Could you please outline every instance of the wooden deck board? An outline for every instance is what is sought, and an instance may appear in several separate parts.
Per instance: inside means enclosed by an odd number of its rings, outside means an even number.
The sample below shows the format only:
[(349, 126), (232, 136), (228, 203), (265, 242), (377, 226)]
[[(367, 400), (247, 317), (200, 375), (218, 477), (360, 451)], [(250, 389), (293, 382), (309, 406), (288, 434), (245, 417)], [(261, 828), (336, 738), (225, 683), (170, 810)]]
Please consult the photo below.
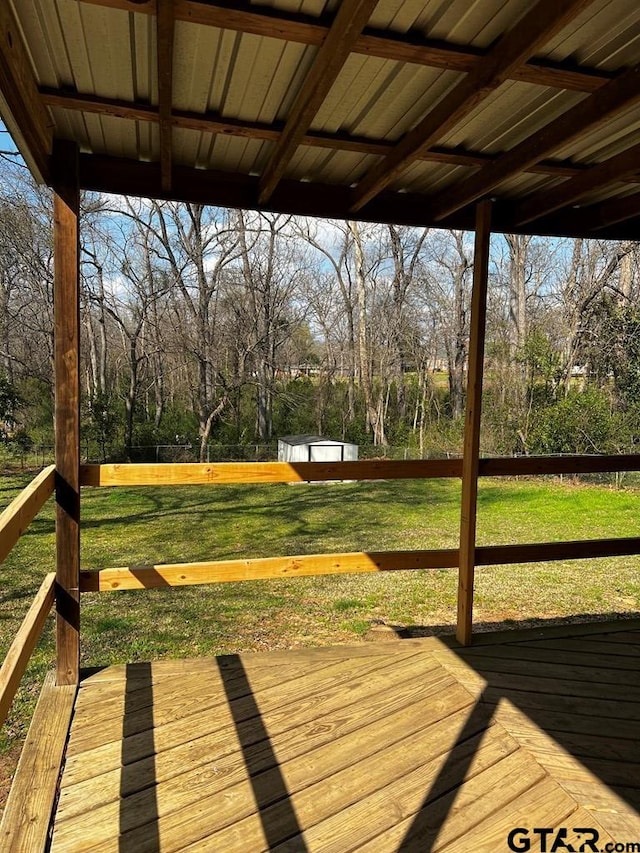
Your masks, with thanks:
[[(189, 748), (201, 738), (209, 736), (214, 731), (226, 737), (245, 721), (249, 721), (256, 715), (250, 697), (239, 698), (234, 704), (234, 717), (230, 713), (229, 704), (222, 701), (213, 708), (203, 710), (199, 705), (190, 716), (186, 726), (181, 718), (153, 729), (153, 746), (147, 734), (142, 732), (112, 741), (109, 733), (101, 744), (97, 731), (93, 733), (97, 739), (91, 749), (74, 751), (71, 739), (63, 785), (69, 780), (75, 782), (94, 776), (96, 767), (100, 767), (103, 772), (120, 767), (122, 754), (126, 753), (128, 766), (153, 755), (185, 745)], [(315, 681), (309, 676), (304, 683), (294, 682), (294, 686), (281, 677), (283, 684), (260, 691), (260, 713), (274, 712), (287, 728), (296, 707), (312, 719), (325, 708), (342, 708), (351, 701), (351, 697), (360, 698), (362, 688), (368, 695), (372, 681), (381, 687), (391, 679), (386, 670), (405, 672), (402, 664), (392, 660), (367, 658), (365, 664), (355, 663), (350, 667), (344, 663), (320, 670)], [(437, 662), (428, 659), (423, 666), (424, 677), (438, 668)], [(82, 739), (82, 727), (78, 733)]]
[[(250, 760), (253, 772), (267, 771), (273, 764), (273, 750), (277, 752), (279, 761), (291, 759), (340, 739), (343, 744), (350, 734), (364, 729), (379, 720), (385, 720), (401, 713), (411, 731), (411, 717), (420, 723), (451, 708), (454, 701), (470, 702), (468, 694), (460, 688), (455, 692), (456, 682), (441, 671), (429, 673), (418, 683), (404, 680), (406, 673), (402, 670), (386, 677), (384, 684), (379, 678), (371, 678), (369, 699), (365, 704), (361, 695), (352, 705), (338, 704), (333, 697), (329, 702), (320, 703), (310, 721), (307, 703), (294, 711), (269, 715), (264, 724), (268, 726), (270, 746), (259, 740), (242, 750), (232, 736), (233, 732), (221, 727), (209, 736), (186, 745), (128, 765), (126, 780), (121, 779), (120, 768), (62, 788), (58, 813), (58, 820), (87, 811), (95, 812), (98, 806), (117, 801), (122, 794), (131, 795), (144, 790), (154, 781), (190, 786), (190, 777), (208, 774), (222, 779), (225, 786), (243, 778), (246, 773), (245, 761)], [(237, 729), (240, 737), (246, 744), (251, 738), (253, 723), (249, 721)], [(425, 712), (423, 705), (427, 697), (430, 705)]]
[(587, 654), (593, 653), (607, 656), (607, 663), (612, 665), (617, 658), (630, 656), (637, 659), (640, 655), (640, 644), (618, 643), (612, 648), (611, 639), (603, 635), (596, 635), (595, 639), (589, 638), (565, 638), (542, 640), (518, 644), (517, 647), (525, 646), (530, 647), (536, 647), (540, 649), (552, 649), (562, 651), (572, 651)]
[(79, 692), (62, 781), (51, 850), (56, 853), (86, 850), (119, 853), (193, 853), (200, 851), (244, 851), (406, 853), (506, 853), (506, 835), (513, 826), (598, 826), (602, 841), (640, 841), (640, 682), (634, 644), (620, 637), (640, 637), (636, 622), (577, 626), (573, 636), (568, 630), (514, 632), (505, 643), (490, 639), (463, 651), (452, 641), (429, 638), (356, 647), (267, 653), (203, 661), (158, 662), (89, 673)]
[[(441, 708), (435, 716), (443, 718), (430, 724), (421, 722), (420, 708), (412, 708), (409, 715), (401, 713), (356, 731), (346, 738), (327, 744), (325, 748), (289, 761), (279, 761), (277, 766), (255, 775), (256, 784), (249, 787), (246, 778), (234, 785), (225, 785), (222, 797), (217, 780), (184, 778), (182, 787), (173, 782), (164, 802), (158, 797), (159, 828), (165, 850), (178, 850), (190, 842), (197, 842), (203, 834), (215, 838), (210, 850), (232, 850), (228, 835), (238, 835), (244, 851), (253, 849), (245, 830), (244, 819), (251, 825), (259, 800), (262, 824), (266, 824), (271, 846), (287, 834), (291, 826), (289, 797), (293, 798), (297, 820), (313, 821), (319, 815), (342, 808), (352, 800), (395, 781), (408, 770), (423, 765), (423, 750), (443, 754), (455, 739), (466, 718), (465, 709), (471, 700), (465, 692)], [(120, 838), (120, 849), (143, 852), (152, 850), (146, 825), (140, 825), (141, 814), (132, 814), (133, 820), (139, 827), (127, 832), (130, 814), (128, 806), (119, 826), (126, 831)], [(96, 849), (102, 850), (113, 849), (106, 841)], [(282, 797), (283, 788), (289, 796)]]
[(72, 714), (76, 690), (75, 686), (56, 686), (53, 672), (46, 677), (21, 756), (0, 827), (0, 848), (6, 853), (39, 853), (45, 851), (53, 811), (61, 765)]

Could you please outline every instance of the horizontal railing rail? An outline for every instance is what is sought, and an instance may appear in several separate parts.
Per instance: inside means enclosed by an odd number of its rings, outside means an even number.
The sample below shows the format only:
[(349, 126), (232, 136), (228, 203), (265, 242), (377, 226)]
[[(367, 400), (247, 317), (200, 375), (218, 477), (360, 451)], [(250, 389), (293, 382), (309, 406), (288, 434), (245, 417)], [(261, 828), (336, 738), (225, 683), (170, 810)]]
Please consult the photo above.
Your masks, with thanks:
[[(158, 463), (81, 465), (81, 486), (160, 486), (164, 485), (249, 484), (347, 480), (458, 478), (462, 476), (462, 459), (432, 460), (365, 460), (345, 462), (235, 462), (213, 463)], [(640, 454), (629, 455), (512, 457), (482, 458), (479, 463), (479, 476), (510, 476), (599, 473), (605, 472), (640, 471)]]
[(55, 486), (55, 466), (51, 465), (41, 471), (34, 479), (6, 508), (0, 515), (0, 563), (5, 559), (48, 499), (53, 493)]
[(163, 564), (125, 568), (113, 568), (81, 572), (80, 591), (103, 591), (119, 589), (136, 589), (237, 581), (367, 572), (376, 572), (409, 569), (425, 569), (452, 568), (457, 565), (457, 550), (441, 550), (386, 552), (359, 552), (225, 560), (209, 562), (178, 564)]
[(428, 460), (412, 461), (366, 460), (354, 462), (313, 462), (291, 463), (284, 462), (164, 463), (109, 465), (87, 465), (81, 467), (81, 484), (87, 486), (128, 486), (260, 484), (317, 481), (460, 477), (461, 461), (457, 460)]
[[(457, 568), (459, 561), (459, 549), (434, 549), (417, 551), (355, 552), (225, 560), (176, 564), (163, 564), (108, 568), (82, 571), (80, 578), (80, 592), (90, 592), (141, 589), (243, 581), (354, 573), (425, 570)], [(475, 561), (477, 565), (495, 565), (631, 555), (640, 553), (640, 537), (584, 540), (481, 546), (475, 548)]]
[(46, 576), (29, 609), (11, 645), (0, 670), (0, 727), (4, 723), (31, 655), (41, 634), (48, 616), (53, 606), (55, 598), (55, 573), (51, 573)]

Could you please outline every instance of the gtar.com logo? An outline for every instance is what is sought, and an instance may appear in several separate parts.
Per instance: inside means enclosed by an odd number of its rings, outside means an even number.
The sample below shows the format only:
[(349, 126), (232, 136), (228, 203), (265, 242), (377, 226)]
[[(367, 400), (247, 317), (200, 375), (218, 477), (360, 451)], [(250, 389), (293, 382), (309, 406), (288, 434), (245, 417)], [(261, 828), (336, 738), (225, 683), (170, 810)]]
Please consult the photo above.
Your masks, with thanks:
[(603, 847), (598, 846), (599, 833), (595, 828), (575, 827), (570, 829), (566, 827), (556, 828), (547, 827), (527, 828), (519, 827), (511, 830), (508, 835), (507, 842), (509, 850), (515, 853), (526, 853), (531, 850), (532, 845), (539, 846), (540, 853), (590, 853), (640, 853), (640, 842), (606, 842)]

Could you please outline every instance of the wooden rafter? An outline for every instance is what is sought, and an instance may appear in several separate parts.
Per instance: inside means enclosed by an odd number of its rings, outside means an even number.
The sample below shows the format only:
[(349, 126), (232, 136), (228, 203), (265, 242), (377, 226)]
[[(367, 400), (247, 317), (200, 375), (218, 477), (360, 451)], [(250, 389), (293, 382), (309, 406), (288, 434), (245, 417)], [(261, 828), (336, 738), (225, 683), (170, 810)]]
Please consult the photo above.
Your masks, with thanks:
[[(308, 15), (287, 13), (267, 7), (254, 6), (244, 2), (213, 2), (202, 0), (175, 0), (175, 16), (177, 20), (317, 46), (323, 43), (331, 24), (325, 17), (319, 19)], [(471, 72), (486, 54), (486, 50), (428, 39), (418, 32), (400, 34), (365, 28), (352, 47), (354, 53), (449, 70)], [(614, 75), (604, 70), (578, 66), (574, 63), (533, 58), (512, 72), (510, 79), (545, 86), (591, 93), (606, 83)], [(84, 3), (155, 15), (156, 9), (155, 0), (139, 3), (134, 0), (83, 0)]]
[(22, 141), (21, 149), (23, 155), (32, 169), (42, 180), (49, 179), (49, 158), (52, 143), (51, 122), (46, 110), (39, 98), (37, 84), (21, 34), (9, 3), (3, 2), (0, 6), (0, 106), (4, 100), (7, 108), (3, 113), (5, 119), (17, 142)]
[(538, 193), (522, 202), (512, 209), (512, 219), (515, 226), (523, 225), (578, 201), (590, 192), (612, 184), (619, 183), (637, 172), (640, 159), (640, 143), (602, 162), (554, 188)]
[(289, 112), (285, 126), (260, 181), (259, 201), (264, 204), (270, 197), (282, 176), (291, 157), (300, 143), (352, 50), (353, 44), (367, 22), (379, 0), (343, 0), (330, 30), (318, 51), (312, 66)]
[(355, 188), (352, 212), (357, 212), (412, 164), (422, 152), (436, 142), (463, 119), (485, 98), (506, 80), (514, 69), (519, 67), (568, 23), (579, 12), (593, 0), (540, 0), (513, 28), (498, 39), (485, 58), (444, 97), (436, 105), (421, 121), (398, 142), (392, 153), (372, 167)]
[[(43, 103), (57, 108), (148, 122), (159, 122), (158, 108), (147, 103), (137, 103), (41, 87), (40, 92)], [(285, 126), (281, 123), (268, 124), (228, 118), (213, 112), (205, 114), (175, 109), (170, 117), (173, 127), (201, 132), (229, 135), (243, 138), (276, 141)], [(353, 136), (342, 133), (336, 134), (309, 131), (303, 137), (301, 145), (365, 154), (386, 155), (392, 151), (394, 144), (386, 140)], [(435, 146), (420, 154), (420, 160), (475, 169), (493, 161), (496, 155), (442, 146)], [(569, 163), (544, 161), (531, 166), (527, 171), (557, 177), (574, 177), (588, 168)]]
[(458, 185), (437, 196), (430, 205), (429, 214), (434, 221), (441, 220), (490, 192), (506, 179), (523, 171), (592, 128), (606, 121), (640, 99), (640, 63), (630, 69), (535, 133)]
[(171, 119), (173, 94), (173, 56), (175, 21), (173, 7), (174, 0), (158, 0), (158, 5), (156, 22), (157, 40), (158, 96), (158, 109), (160, 125), (160, 154), (161, 182), (163, 190), (169, 191), (171, 187), (172, 173), (172, 123)]

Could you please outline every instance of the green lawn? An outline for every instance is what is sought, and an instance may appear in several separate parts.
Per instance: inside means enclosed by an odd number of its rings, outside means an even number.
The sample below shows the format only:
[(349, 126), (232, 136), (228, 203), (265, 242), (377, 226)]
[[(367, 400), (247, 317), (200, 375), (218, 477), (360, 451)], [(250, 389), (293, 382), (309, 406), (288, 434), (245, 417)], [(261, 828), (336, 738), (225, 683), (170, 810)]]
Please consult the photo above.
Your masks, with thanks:
[[(83, 492), (82, 566), (86, 568), (319, 552), (453, 547), (457, 546), (460, 485), (454, 480), (318, 485), (88, 489)], [(160, 590), (86, 594), (82, 609), (83, 665), (98, 665), (125, 661), (359, 641), (374, 620), (448, 632), (455, 621), (456, 571), (444, 570), (264, 581)], [(639, 557), (478, 569), (475, 614), (480, 628), (579, 614), (607, 614), (637, 611), (640, 598), (640, 561)], [(479, 496), (479, 544), (640, 535), (640, 492), (529, 480), (483, 480)], [(44, 574), (54, 567), (53, 505), (51, 500), (1, 567), (0, 648), (4, 654)], [(23, 735), (42, 675), (54, 659), (51, 623), (36, 651), (0, 745), (6, 751)], [(5, 506), (31, 478), (13, 474), (0, 480), (0, 505)]]

